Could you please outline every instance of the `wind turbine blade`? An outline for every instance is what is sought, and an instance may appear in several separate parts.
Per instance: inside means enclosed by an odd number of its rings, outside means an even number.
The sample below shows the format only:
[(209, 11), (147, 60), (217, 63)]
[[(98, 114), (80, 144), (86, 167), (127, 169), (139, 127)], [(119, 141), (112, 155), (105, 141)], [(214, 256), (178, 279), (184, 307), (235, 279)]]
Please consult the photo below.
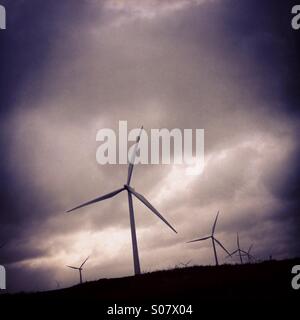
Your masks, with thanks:
[(225, 252), (230, 256), (231, 256), (231, 255), (228, 250), (224, 247), (220, 241), (215, 238), (214, 239)]
[(89, 255), (84, 261), (79, 268), (82, 268), (85, 263), (86, 263), (89, 258)]
[(218, 211), (213, 225), (212, 232), (212, 236), (214, 234), (217, 221), (219, 215), (219, 211)]
[(206, 236), (208, 237), (205, 237), (193, 240), (186, 242), (189, 243), (196, 242), (206, 240), (212, 237), (210, 236)]
[(139, 143), (143, 128), (143, 125), (140, 130), (139, 136), (137, 137), (136, 142), (133, 153), (129, 162), (130, 162), (128, 168), (127, 185), (130, 185), (133, 169), (136, 155), (138, 148)]
[(145, 205), (166, 224), (176, 233), (178, 233), (177, 232), (163, 216), (153, 207), (145, 197), (138, 193), (134, 190), (131, 188), (130, 187), (129, 191)]
[(65, 212), (69, 213), (70, 212), (86, 206), (94, 203), (99, 202), (103, 200), (105, 200), (112, 197), (116, 195), (126, 189), (124, 188), (122, 188), (117, 190), (102, 196), (87, 202), (75, 207)]
[(239, 238), (239, 234), (237, 232), (237, 242), (238, 250), (240, 247)]
[(67, 265), (67, 267), (77, 270), (79, 269), (79, 268)]
[(230, 255), (226, 256), (226, 258), (231, 257), (238, 252), (238, 250), (234, 250), (236, 251), (233, 251)]
[(133, 168), (134, 165), (131, 163), (129, 163), (128, 171), (127, 184), (128, 185), (129, 185), (131, 180)]

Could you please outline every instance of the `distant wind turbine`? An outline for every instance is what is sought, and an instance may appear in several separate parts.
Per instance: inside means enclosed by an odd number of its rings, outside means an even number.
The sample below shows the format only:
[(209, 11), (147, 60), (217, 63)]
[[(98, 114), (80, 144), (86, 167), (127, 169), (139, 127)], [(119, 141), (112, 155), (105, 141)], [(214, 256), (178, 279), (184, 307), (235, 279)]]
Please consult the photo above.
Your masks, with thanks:
[(76, 267), (67, 265), (67, 267), (71, 268), (72, 269), (78, 270), (79, 271), (80, 283), (81, 285), (82, 283), (82, 274), (83, 266), (87, 261), (89, 258), (88, 256), (84, 261), (80, 266), (81, 267)]
[(249, 263), (256, 260), (256, 258), (251, 254), (250, 253), (253, 247), (253, 244), (251, 244), (248, 250), (243, 256), (246, 256), (248, 260)]
[(127, 191), (128, 197), (131, 232), (133, 255), (134, 269), (135, 275), (141, 274), (140, 266), (136, 233), (134, 213), (132, 195), (133, 195), (139, 200), (147, 207), (176, 233), (178, 233), (161, 214), (151, 205), (145, 197), (137, 192), (130, 186), (136, 154), (138, 150), (138, 146), (142, 132), (143, 128), (142, 126), (136, 141), (132, 155), (128, 168), (127, 182), (123, 187), (105, 195), (99, 197), (95, 199), (82, 204), (72, 209), (67, 211), (68, 212), (84, 207), (88, 205), (102, 201), (113, 197), (120, 193), (120, 192)]
[[(232, 256), (237, 253), (238, 254), (240, 259), (240, 263), (243, 264), (243, 258), (241, 258), (245, 255), (247, 255), (247, 252), (241, 249), (240, 248), (239, 235), (237, 232), (237, 250), (233, 251), (230, 256)], [(250, 249), (251, 251), (251, 246)]]
[(222, 244), (219, 240), (216, 239), (214, 235), (217, 221), (219, 215), (219, 211), (218, 211), (212, 228), (212, 232), (210, 236), (205, 237), (198, 239), (193, 240), (186, 243), (190, 243), (194, 242), (203, 241), (209, 239), (211, 239), (214, 253), (216, 265), (218, 266), (219, 265), (216, 248), (216, 242), (229, 256), (231, 255), (228, 251)]
[(182, 262), (178, 265), (181, 265), (186, 268), (187, 267), (188, 267), (192, 260), (189, 260), (189, 261), (185, 263)]
[(61, 288), (60, 287), (60, 282), (56, 280), (55, 279), (57, 289)]

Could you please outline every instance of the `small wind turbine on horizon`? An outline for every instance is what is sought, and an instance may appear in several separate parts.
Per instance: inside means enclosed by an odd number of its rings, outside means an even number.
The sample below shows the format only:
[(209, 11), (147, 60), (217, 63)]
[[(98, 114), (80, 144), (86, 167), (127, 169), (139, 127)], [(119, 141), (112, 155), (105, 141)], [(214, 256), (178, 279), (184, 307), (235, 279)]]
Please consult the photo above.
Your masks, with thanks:
[(60, 282), (56, 280), (55, 281), (57, 290), (58, 289), (60, 289)]
[(250, 253), (253, 247), (253, 244), (251, 244), (248, 250), (243, 256), (246, 256), (248, 260), (249, 263), (251, 263), (251, 262), (256, 260), (256, 258), (251, 254)]
[(80, 266), (81, 267), (76, 267), (68, 265), (66, 266), (72, 269), (78, 270), (79, 271), (80, 283), (81, 285), (83, 281), (82, 280), (82, 274), (83, 266), (87, 261), (89, 258), (88, 256), (84, 261)]
[(232, 255), (226, 256), (228, 257), (230, 256), (231, 257), (235, 254), (237, 253), (238, 254), (240, 259), (240, 263), (243, 264), (243, 258), (241, 258), (245, 255), (247, 255), (247, 252), (241, 249), (240, 248), (239, 234), (237, 232), (237, 249), (230, 254)]
[(210, 236), (204, 237), (202, 238), (189, 241), (187, 243), (197, 242), (199, 241), (203, 241), (209, 239), (211, 239), (213, 248), (214, 255), (215, 257), (215, 261), (217, 266), (219, 265), (217, 253), (216, 248), (216, 242), (230, 257), (231, 255), (228, 250), (224, 247), (220, 241), (215, 238), (214, 233), (215, 235), (215, 231), (217, 220), (219, 215), (219, 211), (218, 211), (212, 228), (212, 232)]
[(187, 261), (186, 263), (182, 262), (178, 265), (181, 265), (186, 268), (189, 267), (190, 264), (192, 260)]
[(178, 233), (165, 218), (153, 207), (145, 197), (137, 192), (130, 186), (136, 154), (138, 150), (138, 147), (143, 128), (142, 126), (140, 132), (135, 144), (128, 168), (127, 180), (123, 187), (112, 192), (99, 197), (90, 201), (84, 203), (66, 212), (70, 212), (75, 210), (89, 205), (95, 203), (111, 198), (124, 191), (127, 191), (129, 208), (130, 223), (132, 243), (133, 254), (134, 272), (136, 276), (141, 273), (139, 258), (136, 231), (134, 213), (132, 195), (133, 195), (139, 200), (147, 207), (170, 228), (176, 233)]

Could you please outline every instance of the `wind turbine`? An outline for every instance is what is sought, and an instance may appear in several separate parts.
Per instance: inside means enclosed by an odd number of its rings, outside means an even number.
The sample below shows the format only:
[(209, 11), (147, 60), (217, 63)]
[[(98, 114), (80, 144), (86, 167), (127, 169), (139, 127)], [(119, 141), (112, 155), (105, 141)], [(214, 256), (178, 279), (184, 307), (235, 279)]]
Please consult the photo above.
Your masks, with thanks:
[(253, 244), (251, 244), (248, 250), (243, 256), (246, 256), (248, 260), (249, 264), (251, 261), (255, 261), (256, 260), (254, 256), (250, 254), (251, 250), (252, 250)]
[(186, 268), (188, 267), (192, 260), (189, 260), (189, 261), (185, 263), (183, 262), (182, 262), (178, 265), (181, 265)]
[(216, 248), (215, 242), (216, 243), (227, 253), (228, 253), (230, 257), (231, 255), (227, 250), (222, 244), (219, 240), (216, 239), (214, 235), (217, 221), (219, 215), (219, 211), (218, 211), (212, 228), (212, 232), (210, 236), (205, 237), (198, 239), (193, 240), (188, 242), (189, 243), (195, 242), (202, 241), (209, 239), (211, 239), (214, 253), (216, 265), (218, 266), (219, 265)]
[[(243, 259), (241, 258), (245, 255), (247, 255), (247, 252), (241, 249), (240, 248), (239, 235), (237, 232), (237, 250), (236, 250), (233, 252), (232, 252), (230, 256), (234, 255), (234, 254), (238, 253), (240, 259), (240, 263), (243, 264)], [(251, 251), (251, 246), (250, 249)]]
[(89, 258), (88, 256), (84, 261), (80, 266), (81, 267), (76, 267), (67, 265), (67, 267), (71, 268), (72, 269), (78, 270), (79, 271), (80, 283), (81, 285), (82, 283), (82, 272), (83, 266), (87, 261)]
[(56, 280), (55, 279), (56, 284), (56, 288), (59, 289), (60, 289), (60, 282)]
[(141, 127), (139, 135), (137, 138), (129, 164), (126, 184), (123, 185), (123, 187), (114, 191), (82, 204), (66, 212), (70, 212), (88, 205), (102, 201), (111, 198), (124, 191), (126, 191), (128, 196), (129, 212), (131, 232), (133, 255), (134, 271), (135, 275), (141, 274), (138, 250), (135, 222), (133, 205), (132, 194), (139, 200), (147, 207), (166, 224), (176, 233), (177, 232), (169, 223), (149, 202), (145, 197), (137, 192), (130, 186), (136, 154), (138, 150), (138, 147), (143, 128)]

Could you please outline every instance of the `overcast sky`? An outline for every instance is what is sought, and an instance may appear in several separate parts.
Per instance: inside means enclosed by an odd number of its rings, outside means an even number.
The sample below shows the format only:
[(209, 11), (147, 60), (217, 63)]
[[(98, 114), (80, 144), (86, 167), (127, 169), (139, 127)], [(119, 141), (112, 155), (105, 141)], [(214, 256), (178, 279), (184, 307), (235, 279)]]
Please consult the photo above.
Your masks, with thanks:
[[(154, 1), (122, 0), (2, 1), (7, 9), (7, 31), (0, 31), (0, 176), (1, 180), (0, 242), (7, 243), (0, 251), (0, 262), (7, 268), (7, 283), (9, 291), (54, 289), (58, 280), (63, 287), (78, 283), (78, 272), (65, 268), (67, 264), (78, 265), (90, 254), (83, 277), (88, 280), (132, 275), (133, 268), (127, 197), (125, 193), (106, 201), (69, 214), (63, 213), (75, 205), (121, 187), (126, 181), (127, 165), (99, 165), (96, 161), (96, 132), (102, 128), (117, 129), (119, 120), (128, 120), (129, 130), (143, 125), (148, 132), (154, 128), (205, 129), (205, 169), (201, 176), (187, 176), (185, 166), (163, 165), (136, 166), (131, 184), (150, 201), (178, 231), (177, 236), (145, 207), (134, 201), (141, 268), (145, 271), (169, 268), (192, 259), (192, 264), (214, 264), (213, 253), (209, 242), (186, 244), (188, 240), (209, 235), (216, 212), (221, 210), (215, 236), (231, 251), (236, 249), (236, 232), (240, 234), (241, 247), (246, 249), (253, 243), (253, 254), (262, 260), (272, 256), (278, 259), (300, 255), (299, 228), (299, 180), (300, 176), (299, 119), (299, 35), (290, 26), (292, 1), (276, 1), (194, 0)], [(222, 252), (218, 251), (221, 262), (226, 261)]]

